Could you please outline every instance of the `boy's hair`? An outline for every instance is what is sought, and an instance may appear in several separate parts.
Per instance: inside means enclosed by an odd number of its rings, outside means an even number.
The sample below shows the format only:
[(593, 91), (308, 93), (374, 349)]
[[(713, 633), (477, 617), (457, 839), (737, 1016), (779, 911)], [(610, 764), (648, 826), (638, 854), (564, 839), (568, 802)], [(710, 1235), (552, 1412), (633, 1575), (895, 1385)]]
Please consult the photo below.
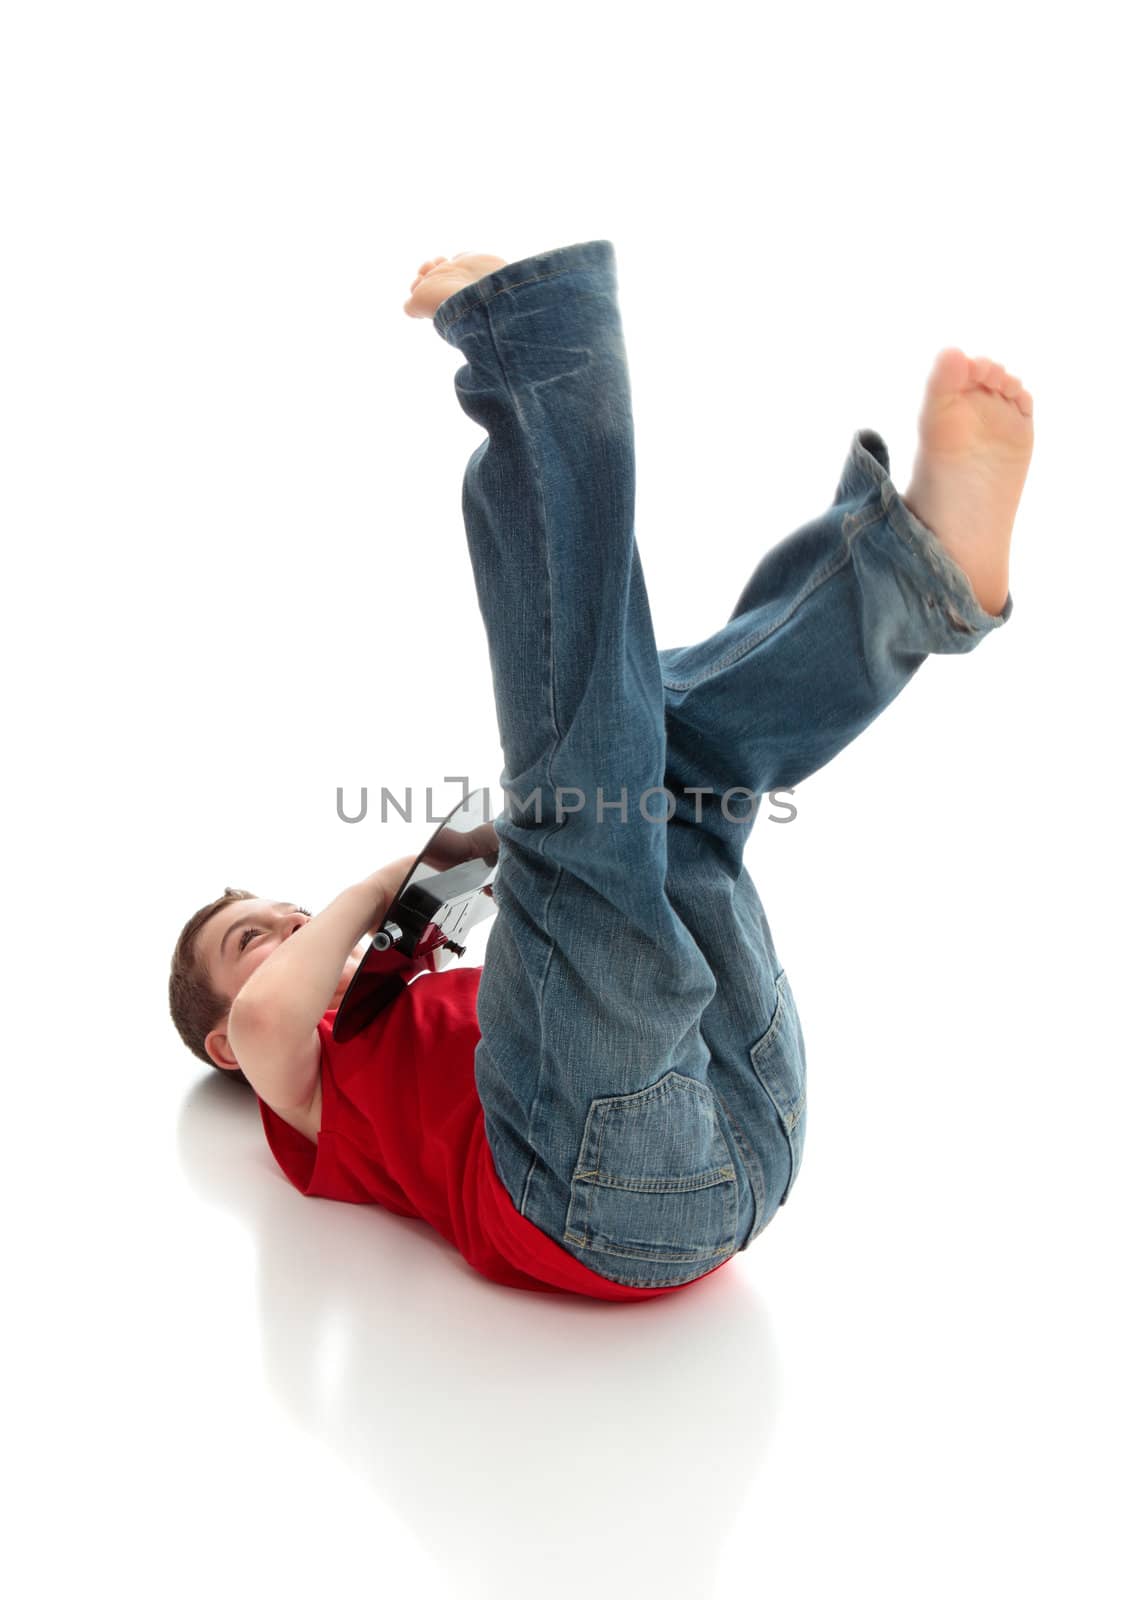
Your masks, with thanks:
[(214, 988), (198, 956), (196, 943), (200, 930), (214, 914), (236, 901), (257, 898), (251, 891), (227, 887), (220, 897), (197, 910), (185, 924), (178, 938), (172, 958), (169, 986), (169, 1002), (172, 1019), (183, 1042), (200, 1060), (249, 1087), (249, 1081), (240, 1070), (219, 1067), (207, 1053), (204, 1043), (207, 1035), (230, 1009), (230, 1002)]

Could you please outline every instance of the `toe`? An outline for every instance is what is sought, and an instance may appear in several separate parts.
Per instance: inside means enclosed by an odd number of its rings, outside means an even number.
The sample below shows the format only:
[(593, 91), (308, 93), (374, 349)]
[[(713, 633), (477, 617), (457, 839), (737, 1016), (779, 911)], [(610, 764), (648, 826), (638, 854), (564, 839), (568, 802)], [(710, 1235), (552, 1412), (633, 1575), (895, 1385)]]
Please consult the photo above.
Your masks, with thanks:
[(1015, 403), (1022, 414), (1028, 417), (1032, 415), (1032, 398), (1023, 387), (1019, 378), (1007, 372), (1003, 366), (987, 357), (978, 357), (969, 362), (970, 382)]
[(965, 353), (956, 347), (947, 347), (940, 352), (935, 360), (929, 382), (930, 391), (936, 395), (946, 395), (958, 393), (968, 387), (970, 380), (970, 363)]
[(994, 392), (999, 389), (1003, 379), (1003, 370), (997, 363), (986, 357), (977, 357), (971, 363), (972, 382), (979, 386)]

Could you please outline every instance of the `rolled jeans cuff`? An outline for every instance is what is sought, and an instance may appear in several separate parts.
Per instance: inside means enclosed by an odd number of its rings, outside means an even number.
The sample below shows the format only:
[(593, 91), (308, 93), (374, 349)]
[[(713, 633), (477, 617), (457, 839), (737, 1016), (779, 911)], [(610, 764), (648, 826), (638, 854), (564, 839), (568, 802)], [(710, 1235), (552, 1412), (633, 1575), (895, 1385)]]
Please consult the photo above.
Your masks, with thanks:
[(611, 240), (594, 240), (556, 248), (506, 264), (454, 293), (441, 303), (434, 316), (434, 327), (440, 336), (450, 342), (449, 331), (462, 317), (507, 291), (528, 283), (579, 270), (588, 269), (610, 274), (610, 286), (615, 289), (617, 283), (615, 250)]
[(1010, 591), (999, 614), (990, 614), (980, 605), (967, 575), (942, 544), (934, 532), (911, 511), (890, 478), (889, 450), (881, 436), (872, 429), (861, 429), (854, 435), (849, 463), (860, 472), (873, 488), (873, 496), (857, 510), (845, 532), (855, 534), (876, 520), (885, 519), (909, 560), (917, 587), (930, 607), (940, 606), (949, 629), (956, 635), (969, 636), (973, 641), (1007, 622), (1014, 608)]

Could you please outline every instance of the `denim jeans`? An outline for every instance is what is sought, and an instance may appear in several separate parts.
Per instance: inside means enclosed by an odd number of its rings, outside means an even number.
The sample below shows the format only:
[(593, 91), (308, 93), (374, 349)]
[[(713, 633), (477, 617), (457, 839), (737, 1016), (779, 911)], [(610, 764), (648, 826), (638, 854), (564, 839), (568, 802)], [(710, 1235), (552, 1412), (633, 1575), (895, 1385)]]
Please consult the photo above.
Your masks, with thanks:
[(495, 1167), (517, 1210), (594, 1272), (623, 1285), (670, 1286), (700, 1277), (756, 1238), (786, 1200), (801, 1164), (807, 1119), (805, 1046), (792, 983), (778, 958), (764, 909), (741, 858), (768, 792), (795, 786), (834, 757), (898, 695), (929, 653), (966, 653), (1009, 617), (983, 611), (965, 575), (893, 488), (885, 442), (870, 429), (854, 434), (832, 507), (772, 547), (756, 567), (724, 628), (694, 646), (657, 649), (634, 532), (635, 470), (630, 387), (611, 242), (578, 243), (508, 264), (448, 297), (434, 317), (436, 331), (466, 358), (453, 379), (461, 408), (486, 431), (463, 476), (463, 513), (479, 603), (486, 630), (504, 766), (496, 908), (478, 992), (476, 1079)]

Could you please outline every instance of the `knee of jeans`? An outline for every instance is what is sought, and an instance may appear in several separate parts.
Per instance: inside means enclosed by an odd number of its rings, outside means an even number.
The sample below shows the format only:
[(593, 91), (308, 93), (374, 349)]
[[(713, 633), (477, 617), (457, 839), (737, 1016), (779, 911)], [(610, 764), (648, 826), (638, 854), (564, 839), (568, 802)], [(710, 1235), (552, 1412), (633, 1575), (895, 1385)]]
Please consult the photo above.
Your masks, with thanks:
[(707, 1084), (670, 1070), (652, 1085), (632, 1093), (594, 1098), (589, 1107), (578, 1157), (571, 1179), (564, 1242), (602, 1275), (619, 1282), (655, 1286), (686, 1282), (705, 1273), (737, 1249), (739, 1217), (736, 1167), (718, 1119), (713, 1093)]

